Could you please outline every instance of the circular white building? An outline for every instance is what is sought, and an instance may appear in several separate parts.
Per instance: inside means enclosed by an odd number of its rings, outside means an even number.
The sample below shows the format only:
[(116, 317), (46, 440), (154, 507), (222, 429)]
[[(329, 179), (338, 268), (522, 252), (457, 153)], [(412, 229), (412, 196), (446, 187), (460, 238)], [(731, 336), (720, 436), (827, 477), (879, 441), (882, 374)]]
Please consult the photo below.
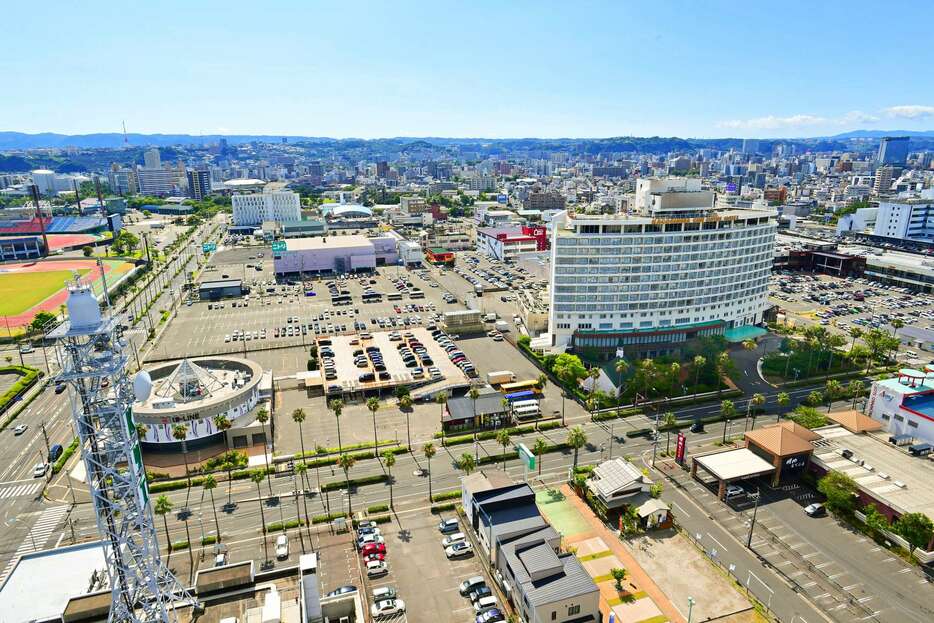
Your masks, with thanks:
[(224, 440), (221, 433), (214, 424), (215, 415), (226, 415), (234, 428), (252, 423), (251, 412), (262, 399), (260, 389), (263, 371), (258, 364), (242, 358), (216, 356), (194, 359), (187, 359), (146, 368), (152, 379), (152, 390), (147, 401), (134, 403), (133, 414), (135, 422), (146, 426), (147, 430), (142, 442), (152, 449), (178, 450), (182, 444), (171, 435), (173, 426), (180, 423), (188, 426), (186, 441), (187, 449)]

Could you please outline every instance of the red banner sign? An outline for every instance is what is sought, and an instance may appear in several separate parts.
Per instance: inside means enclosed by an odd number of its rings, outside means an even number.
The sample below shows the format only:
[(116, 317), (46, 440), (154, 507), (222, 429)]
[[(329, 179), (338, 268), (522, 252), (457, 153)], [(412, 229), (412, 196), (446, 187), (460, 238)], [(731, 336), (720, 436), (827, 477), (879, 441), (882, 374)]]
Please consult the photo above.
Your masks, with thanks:
[(677, 437), (676, 456), (676, 461), (681, 464), (683, 464), (685, 455), (686, 445), (686, 438), (683, 432), (679, 432)]

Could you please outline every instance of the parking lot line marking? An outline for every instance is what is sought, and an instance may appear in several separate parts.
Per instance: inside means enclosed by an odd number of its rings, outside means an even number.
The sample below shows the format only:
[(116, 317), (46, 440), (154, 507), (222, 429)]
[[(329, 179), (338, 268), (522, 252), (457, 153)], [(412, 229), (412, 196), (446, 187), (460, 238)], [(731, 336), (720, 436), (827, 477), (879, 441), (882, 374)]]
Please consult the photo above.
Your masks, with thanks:
[(879, 546), (878, 546), (871, 548), (870, 551), (875, 552), (877, 552), (881, 550), (882, 548)]
[(852, 589), (857, 587), (861, 585), (861, 583), (856, 583), (851, 585), (843, 587), (843, 590), (848, 591), (852, 590)]
[(834, 574), (828, 576), (828, 579), (834, 579), (842, 576), (846, 574), (843, 572)]
[(815, 568), (821, 569), (822, 568), (830, 565), (833, 564), (832, 562), (828, 561), (829, 562), (825, 562), (815, 565)]
[(817, 582), (816, 581), (812, 581), (802, 585), (802, 588), (806, 589), (811, 587), (817, 584)]
[(686, 517), (690, 517), (690, 514), (682, 507), (675, 501), (672, 501), (671, 504), (678, 509), (680, 513), (684, 515)]
[(883, 559), (882, 563), (883, 562), (889, 562), (897, 560), (895, 557), (890, 557)]
[(708, 532), (707, 531), (707, 535), (725, 552), (726, 552), (730, 551), (721, 544), (713, 535)]
[(819, 552), (815, 552), (817, 551), (806, 554), (805, 553), (802, 557), (806, 559), (819, 555)]
[(830, 593), (828, 592), (823, 593), (823, 594), (815, 596), (814, 599), (822, 599), (827, 597), (830, 596)]
[(912, 572), (910, 568), (905, 568), (900, 570), (897, 572), (901, 574)]
[(782, 566), (790, 564), (792, 564), (792, 561), (788, 560), (786, 560), (775, 564), (775, 566)]
[(873, 599), (875, 597), (870, 595), (870, 596), (863, 597), (856, 600), (860, 603), (864, 603), (869, 601)]

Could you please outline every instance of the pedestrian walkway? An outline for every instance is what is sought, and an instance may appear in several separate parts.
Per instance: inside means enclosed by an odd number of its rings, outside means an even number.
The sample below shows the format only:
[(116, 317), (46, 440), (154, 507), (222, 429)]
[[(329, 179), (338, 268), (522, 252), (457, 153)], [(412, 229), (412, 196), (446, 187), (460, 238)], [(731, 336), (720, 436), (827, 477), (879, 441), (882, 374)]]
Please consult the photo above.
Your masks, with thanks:
[(47, 509), (43, 511), (6, 566), (0, 574), (0, 585), (2, 585), (20, 557), (27, 554), (44, 549), (45, 543), (56, 529), (60, 521), (69, 512), (69, 506), (63, 505)]
[[(598, 537), (627, 572), (629, 583), (638, 587), (639, 591), (651, 600), (664, 618), (673, 623), (684, 623), (685, 619), (664, 593), (625, 548), (614, 531), (610, 530), (572, 490), (568, 485), (561, 485), (561, 491), (589, 525), (591, 535)], [(608, 607), (614, 609), (620, 605), (607, 600)], [(601, 597), (605, 599), (604, 591), (601, 587)], [(642, 600), (637, 598), (636, 603)], [(638, 594), (632, 597), (642, 596)], [(634, 615), (634, 612), (626, 614)]]
[(0, 500), (11, 498), (29, 496), (33, 496), (42, 489), (43, 481), (35, 481), (24, 484), (17, 484), (0, 489)]

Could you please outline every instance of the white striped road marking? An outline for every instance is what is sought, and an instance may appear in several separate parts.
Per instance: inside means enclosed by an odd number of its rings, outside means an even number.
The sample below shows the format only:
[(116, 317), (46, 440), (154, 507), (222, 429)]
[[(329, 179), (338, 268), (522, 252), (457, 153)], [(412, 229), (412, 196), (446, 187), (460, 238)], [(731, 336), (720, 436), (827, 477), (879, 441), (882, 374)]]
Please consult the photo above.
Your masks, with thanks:
[(823, 594), (815, 596), (814, 599), (822, 599), (827, 597), (830, 596), (830, 593), (828, 592), (823, 593)]
[(815, 565), (815, 568), (820, 569), (827, 566), (831, 564), (834, 564), (830, 561), (826, 562), (825, 562)]
[(860, 603), (864, 603), (874, 598), (874, 596), (867, 596), (865, 597), (859, 598), (857, 601)]
[(895, 557), (889, 557), (885, 559), (881, 562), (891, 562), (897, 560)]
[(819, 552), (815, 552), (817, 551), (803, 555), (802, 557), (806, 559), (819, 555)]
[(840, 573), (838, 573), (828, 576), (828, 579), (834, 579), (846, 574), (843, 572)]
[(816, 585), (817, 583), (816, 581), (812, 581), (802, 585), (801, 587), (805, 589), (809, 588), (812, 586)]
[(0, 490), (0, 499), (4, 499), (18, 497), (35, 494), (42, 486), (43, 482), (38, 481), (12, 487), (10, 487)]
[(900, 570), (897, 572), (901, 574), (912, 572), (910, 568), (905, 568)]
[(857, 583), (847, 586), (843, 587), (843, 590), (848, 591), (852, 590), (852, 589), (857, 587), (861, 585), (861, 583)]
[(55, 530), (59, 522), (69, 509), (68, 505), (63, 505), (44, 510), (16, 551), (0, 575), (0, 585), (2, 585), (20, 557), (34, 551), (41, 550), (50, 536)]

